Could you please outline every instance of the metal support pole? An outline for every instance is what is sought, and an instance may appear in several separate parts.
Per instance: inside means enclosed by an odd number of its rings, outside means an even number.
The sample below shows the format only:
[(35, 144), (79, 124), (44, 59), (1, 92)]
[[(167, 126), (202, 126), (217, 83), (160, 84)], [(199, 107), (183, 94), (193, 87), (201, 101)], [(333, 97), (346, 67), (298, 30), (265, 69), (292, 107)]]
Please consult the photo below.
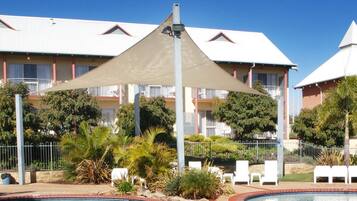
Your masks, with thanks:
[[(175, 85), (176, 95), (175, 99), (176, 113), (176, 128), (177, 146), (178, 164), (178, 168), (179, 174), (183, 174), (185, 164), (184, 151), (184, 135), (183, 112), (183, 99), (182, 76), (182, 72), (181, 49), (181, 43), (180, 32), (174, 32), (174, 55), (175, 77)], [(178, 3), (173, 3), (173, 24), (181, 24), (180, 15), (180, 8)]]
[(140, 98), (140, 94), (139, 87), (140, 86), (136, 85), (134, 87), (135, 98), (134, 96), (134, 108), (135, 124), (135, 134), (136, 136), (140, 136), (141, 135), (140, 122), (140, 104), (139, 106)]
[(18, 178), (20, 186), (25, 184), (25, 171), (24, 152), (24, 144), (23, 125), (23, 116), (22, 99), (21, 95), (17, 94), (15, 95), (16, 115), (16, 125), (17, 141), (17, 145), (18, 165)]
[(284, 146), (283, 142), (284, 138), (284, 100), (283, 96), (278, 96), (277, 99), (277, 107), (278, 113), (277, 111), (278, 119), (277, 139), (277, 151), (278, 171), (278, 175), (280, 179), (284, 174)]

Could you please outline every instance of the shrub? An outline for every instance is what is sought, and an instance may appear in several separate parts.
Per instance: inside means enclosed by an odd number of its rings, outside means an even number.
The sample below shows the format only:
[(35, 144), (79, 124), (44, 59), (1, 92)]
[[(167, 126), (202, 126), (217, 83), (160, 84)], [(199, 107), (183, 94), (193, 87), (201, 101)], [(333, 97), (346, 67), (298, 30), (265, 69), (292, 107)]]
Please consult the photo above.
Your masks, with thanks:
[(115, 185), (117, 189), (118, 192), (125, 194), (127, 194), (135, 191), (135, 187), (131, 182), (125, 181), (118, 181), (120, 182), (116, 182)]
[(102, 160), (89, 160), (85, 159), (80, 163), (76, 169), (76, 181), (80, 183), (92, 183), (96, 184), (103, 183), (108, 183), (110, 180), (110, 169), (109, 169), (107, 164)]
[(202, 135), (198, 134), (195, 134), (187, 136), (185, 138), (186, 141), (195, 142), (203, 142), (205, 141), (205, 137)]
[(180, 185), (179, 186), (179, 190), (181, 194), (184, 198), (193, 199), (199, 199), (203, 198), (212, 199), (216, 198), (222, 193), (220, 180), (213, 174), (207, 171), (203, 170), (192, 170), (188, 171), (184, 174), (182, 176), (179, 180)]
[(180, 183), (181, 177), (179, 176), (175, 176), (177, 177), (174, 177), (166, 183), (165, 189), (164, 190), (165, 194), (170, 196), (179, 195), (180, 193)]
[(316, 161), (318, 165), (342, 165), (343, 163), (343, 155), (337, 150), (333, 149), (331, 150), (327, 149), (322, 151)]
[(350, 165), (357, 165), (357, 154), (353, 154), (355, 155), (351, 155), (350, 158)]
[(164, 129), (157, 128), (147, 130), (142, 136), (136, 137), (131, 145), (128, 149), (127, 157), (127, 163), (126, 165), (129, 169), (130, 173), (145, 178), (148, 183), (148, 188), (152, 189), (153, 184), (158, 181), (161, 177), (166, 175), (170, 173), (171, 167), (170, 162), (174, 161), (175, 155), (175, 150), (170, 148), (165, 144), (155, 142), (156, 136), (162, 133), (166, 133)]
[[(123, 146), (123, 142), (119, 140), (119, 136), (112, 135), (111, 130), (105, 127), (100, 127), (92, 128), (86, 123), (82, 123), (79, 130), (79, 133), (75, 135), (71, 134), (64, 135), (61, 139), (61, 149), (63, 156), (66, 175), (67, 178), (76, 178), (76, 180), (82, 183), (88, 182), (92, 183), (96, 183), (99, 181), (107, 182), (107, 176), (100, 176), (106, 174), (108, 166), (112, 165), (113, 161), (113, 156), (112, 152), (116, 151), (119, 156), (123, 155), (123, 152), (118, 150), (119, 148)], [(101, 179), (91, 179), (95, 173), (103, 178)], [(103, 167), (103, 170), (99, 169)], [(99, 172), (103, 171), (103, 174)]]

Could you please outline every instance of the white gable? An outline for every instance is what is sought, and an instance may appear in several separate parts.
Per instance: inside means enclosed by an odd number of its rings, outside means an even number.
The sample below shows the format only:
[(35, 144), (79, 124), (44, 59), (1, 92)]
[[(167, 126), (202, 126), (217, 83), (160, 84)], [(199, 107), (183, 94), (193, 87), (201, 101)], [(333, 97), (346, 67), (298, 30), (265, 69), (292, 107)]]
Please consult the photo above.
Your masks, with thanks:
[(342, 77), (347, 76), (357, 75), (357, 27), (354, 20), (351, 25), (347, 31), (344, 37), (339, 46), (340, 48), (338, 52), (334, 55), (305, 78), (301, 82), (294, 87), (299, 88), (309, 85), (326, 81), (337, 79)]
[[(0, 15), (0, 18), (15, 27), (17, 31), (9, 31), (5, 29), (0, 29), (0, 52), (14, 52), (37, 53), (60, 54), (83, 55), (110, 56), (116, 56), (124, 51), (142, 39), (157, 27), (157, 25), (130, 23), (102, 21), (82, 20), (53, 18), (37, 17), (29, 17)], [(194, 41), (199, 47), (211, 60), (229, 62), (256, 63), (281, 65), (290, 66), (295, 66), (264, 34), (256, 32), (249, 32), (186, 27), (187, 31)], [(208, 41), (218, 33), (225, 33), (235, 43), (228, 43), (219, 39), (215, 41)], [(131, 37), (126, 34), (121, 34), (124, 30), (114, 30), (114, 33), (120, 34), (103, 34), (117, 25), (125, 30)]]
[(352, 21), (352, 22), (349, 28), (343, 38), (339, 46), (339, 48), (341, 48), (350, 45), (356, 45), (357, 43), (357, 26), (355, 22), (356, 21)]

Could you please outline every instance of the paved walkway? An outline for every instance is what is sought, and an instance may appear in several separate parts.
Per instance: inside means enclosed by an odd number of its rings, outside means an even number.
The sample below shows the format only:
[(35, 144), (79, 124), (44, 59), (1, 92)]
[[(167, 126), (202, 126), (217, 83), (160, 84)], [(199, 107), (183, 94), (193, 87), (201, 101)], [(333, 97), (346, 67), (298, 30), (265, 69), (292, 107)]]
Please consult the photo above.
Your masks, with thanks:
[[(0, 185), (0, 197), (7, 196), (14, 196), (33, 195), (37, 196), (44, 195), (62, 195), (69, 194), (74, 195), (78, 194), (85, 195), (108, 195), (113, 189), (109, 184), (103, 185), (85, 185), (63, 184), (34, 183), (36, 184), (27, 184), (23, 186), (17, 185)], [(343, 183), (331, 184), (324, 183), (314, 184), (310, 182), (282, 182), (277, 186), (271, 185), (267, 185), (261, 186), (257, 183), (248, 186), (246, 185), (236, 185), (234, 188), (237, 193), (236, 197), (230, 199), (230, 201), (236, 201), (238, 196), (240, 196), (249, 194), (254, 193), (260, 193), (271, 192), (284, 191), (289, 189), (298, 190), (324, 190), (353, 191), (357, 191), (357, 183), (351, 184), (353, 185)], [(230, 196), (223, 196), (218, 199), (218, 201), (222, 201), (229, 200)]]
[(84, 185), (64, 184), (60, 184), (40, 183), (35, 183), (31, 184), (27, 184), (22, 186), (18, 185), (0, 185), (0, 196), (12, 196), (35, 195), (39, 195), (72, 194), (77, 194), (94, 195), (107, 194), (114, 189), (109, 184), (101, 185)]

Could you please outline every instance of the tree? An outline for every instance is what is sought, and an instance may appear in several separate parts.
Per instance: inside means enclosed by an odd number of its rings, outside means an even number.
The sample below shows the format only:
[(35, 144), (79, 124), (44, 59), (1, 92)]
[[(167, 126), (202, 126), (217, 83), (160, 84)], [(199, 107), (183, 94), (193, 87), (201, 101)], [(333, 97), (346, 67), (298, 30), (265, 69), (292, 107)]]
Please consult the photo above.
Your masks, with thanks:
[(225, 102), (219, 104), (214, 108), (213, 113), (214, 117), (218, 120), (224, 122), (231, 127), (235, 135), (236, 139), (249, 139), (253, 138), (254, 134), (260, 134), (264, 132), (274, 132), (276, 129), (277, 113), (276, 109), (277, 107), (275, 102), (268, 94), (263, 88), (260, 82), (256, 82), (253, 87), (253, 88), (266, 95), (266, 96), (255, 95), (243, 93), (235, 92), (229, 92)]
[(348, 166), (350, 161), (349, 146), (349, 137), (357, 127), (357, 75), (352, 77), (347, 77), (338, 84), (337, 87), (329, 92), (318, 114), (319, 124), (318, 130), (325, 124), (330, 122), (343, 121), (344, 125), (344, 161), (346, 166)]
[[(171, 134), (173, 131), (173, 126), (175, 122), (175, 118), (174, 111), (167, 107), (164, 98), (158, 97), (148, 99), (144, 97), (140, 97), (140, 127), (142, 131), (144, 131), (152, 127), (160, 127), (165, 129), (167, 134)], [(135, 134), (134, 108), (133, 104), (128, 104), (120, 107), (120, 108), (117, 114), (117, 123), (116, 123), (120, 133), (124, 133), (130, 136), (134, 136)]]
[(320, 127), (318, 130), (318, 113), (321, 107), (316, 107), (312, 110), (308, 109), (303, 109), (300, 113), (295, 119), (294, 125), (291, 127), (295, 134), (296, 132), (299, 139), (303, 141), (319, 145), (331, 147), (332, 146), (339, 146), (343, 145), (344, 132), (343, 131), (343, 121), (339, 120), (331, 122), (327, 122), (323, 125), (320, 125)]
[(42, 98), (42, 104), (43, 104), (40, 115), (43, 123), (44, 121), (43, 128), (46, 130), (52, 130), (58, 135), (71, 132), (77, 133), (79, 128), (80, 123), (84, 121), (88, 122), (92, 126), (97, 125), (97, 124), (101, 117), (101, 112), (96, 101), (93, 97), (88, 94), (86, 90), (70, 90), (66, 91), (49, 92), (45, 94)]
[(14, 143), (16, 140), (16, 123), (15, 100), (15, 94), (20, 94), (23, 99), (23, 124), (25, 132), (25, 137), (39, 131), (40, 125), (40, 119), (38, 118), (37, 111), (28, 100), (29, 91), (26, 85), (22, 83), (16, 84), (7, 83), (0, 88), (0, 141), (4, 143)]

